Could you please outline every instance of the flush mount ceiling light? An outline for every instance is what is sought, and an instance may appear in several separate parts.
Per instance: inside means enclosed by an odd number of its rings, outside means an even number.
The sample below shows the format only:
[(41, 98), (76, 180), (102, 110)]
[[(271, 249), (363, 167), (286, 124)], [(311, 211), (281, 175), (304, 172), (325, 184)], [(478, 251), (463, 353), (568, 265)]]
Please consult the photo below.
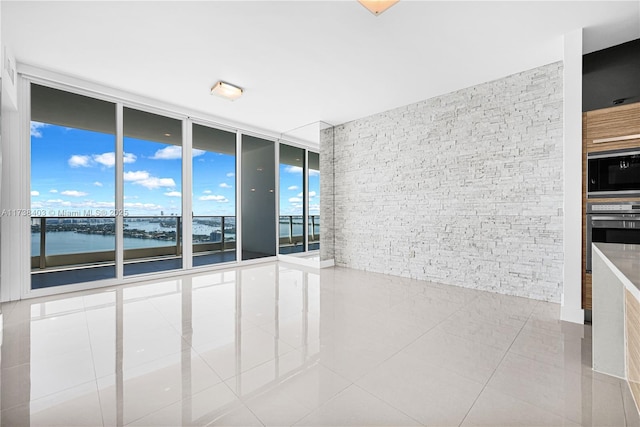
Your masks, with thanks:
[(237, 99), (243, 94), (243, 90), (241, 88), (222, 81), (218, 81), (211, 89), (211, 94), (228, 99), (233, 101)]
[(375, 15), (377, 16), (388, 9), (400, 0), (358, 0), (360, 4), (361, 4)]

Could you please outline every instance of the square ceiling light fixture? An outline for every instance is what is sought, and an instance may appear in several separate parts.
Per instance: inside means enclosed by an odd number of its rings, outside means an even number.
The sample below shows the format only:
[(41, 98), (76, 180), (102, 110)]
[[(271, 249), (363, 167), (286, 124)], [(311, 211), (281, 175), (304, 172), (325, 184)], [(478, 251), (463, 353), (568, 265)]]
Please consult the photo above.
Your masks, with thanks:
[(360, 4), (361, 4), (375, 15), (377, 16), (388, 9), (400, 0), (358, 0)]
[(233, 101), (239, 98), (243, 94), (243, 90), (241, 88), (225, 82), (219, 81), (211, 88), (211, 94)]

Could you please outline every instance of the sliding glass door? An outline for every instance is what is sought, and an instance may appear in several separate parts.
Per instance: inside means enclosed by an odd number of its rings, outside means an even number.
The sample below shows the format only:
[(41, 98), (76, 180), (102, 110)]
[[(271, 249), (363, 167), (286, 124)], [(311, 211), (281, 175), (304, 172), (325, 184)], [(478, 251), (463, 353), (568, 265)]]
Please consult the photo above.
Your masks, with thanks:
[(320, 179), (319, 154), (314, 152), (308, 151), (308, 158), (308, 205), (309, 212), (308, 219), (308, 234), (309, 232), (308, 247), (308, 251), (319, 250), (320, 246)]
[(31, 288), (36, 289), (69, 284), (114, 278), (116, 274), (115, 263), (116, 232), (115, 227), (115, 178), (116, 104), (34, 84), (31, 87), (31, 120), (30, 125), (31, 147)]
[(304, 175), (305, 167), (305, 150), (280, 143), (279, 155), (280, 200), (279, 225), (279, 254), (288, 254), (305, 252), (305, 232), (304, 219), (305, 205), (304, 200), (306, 191)]
[(123, 235), (124, 251), (124, 276), (178, 269), (182, 268), (182, 195), (181, 191), (182, 171), (182, 121), (130, 108), (124, 108), (123, 118), (124, 138), (124, 207), (125, 211)]
[[(109, 280), (185, 268), (185, 264), (198, 267), (236, 261), (256, 259), (319, 249), (319, 155), (304, 149), (252, 136), (222, 130), (181, 119), (32, 83), (30, 87), (31, 289)], [(190, 243), (190, 263), (184, 260), (184, 242)], [(183, 146), (190, 146), (191, 159), (183, 159)], [(192, 195), (183, 201), (184, 191)]]
[(242, 214), (242, 260), (248, 260), (267, 257), (276, 256), (275, 161), (275, 143), (270, 141), (255, 137), (243, 135), (242, 140), (242, 156), (241, 161), (242, 173), (241, 180), (242, 186), (241, 190)]
[(193, 253), (193, 266), (201, 266), (236, 260), (236, 134), (200, 125), (194, 123), (192, 134), (193, 219), (192, 227)]

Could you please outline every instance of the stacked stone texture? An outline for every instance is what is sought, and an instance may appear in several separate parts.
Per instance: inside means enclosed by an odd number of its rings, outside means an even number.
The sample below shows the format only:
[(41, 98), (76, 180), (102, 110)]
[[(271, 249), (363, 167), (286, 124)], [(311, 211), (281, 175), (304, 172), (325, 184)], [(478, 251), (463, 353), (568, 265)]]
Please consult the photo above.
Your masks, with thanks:
[(321, 137), (322, 259), (334, 258), (337, 265), (559, 303), (562, 287), (563, 251), (563, 119), (562, 62), (549, 65), (340, 125)]

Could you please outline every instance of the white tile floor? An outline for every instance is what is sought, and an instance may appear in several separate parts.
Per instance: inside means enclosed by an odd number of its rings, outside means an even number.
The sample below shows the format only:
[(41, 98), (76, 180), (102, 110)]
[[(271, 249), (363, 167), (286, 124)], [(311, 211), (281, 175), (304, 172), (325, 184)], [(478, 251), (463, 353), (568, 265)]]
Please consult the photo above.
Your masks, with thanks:
[(321, 270), (272, 263), (138, 285), (4, 304), (1, 356), (0, 426), (188, 426), (197, 425), (260, 426), (481, 425), (568, 425), (609, 426), (640, 425), (634, 403), (624, 381), (591, 372), (591, 327), (560, 323), (559, 305), (338, 268)]

